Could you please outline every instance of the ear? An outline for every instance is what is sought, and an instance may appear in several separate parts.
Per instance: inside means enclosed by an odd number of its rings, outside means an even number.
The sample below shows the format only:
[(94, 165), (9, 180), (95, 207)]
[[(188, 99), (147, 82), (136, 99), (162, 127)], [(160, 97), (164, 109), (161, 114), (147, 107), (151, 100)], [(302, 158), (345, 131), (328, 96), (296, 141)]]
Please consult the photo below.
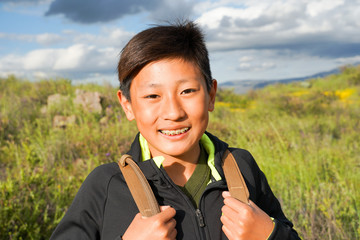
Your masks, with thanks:
[(210, 99), (208, 109), (208, 111), (212, 112), (213, 111), (215, 106), (215, 102), (217, 87), (217, 83), (216, 79), (213, 79), (212, 87), (211, 88), (209, 93)]
[(123, 94), (121, 90), (120, 89), (117, 93), (118, 98), (119, 102), (121, 105), (125, 113), (128, 120), (131, 121), (135, 119), (134, 113), (133, 112), (131, 103)]

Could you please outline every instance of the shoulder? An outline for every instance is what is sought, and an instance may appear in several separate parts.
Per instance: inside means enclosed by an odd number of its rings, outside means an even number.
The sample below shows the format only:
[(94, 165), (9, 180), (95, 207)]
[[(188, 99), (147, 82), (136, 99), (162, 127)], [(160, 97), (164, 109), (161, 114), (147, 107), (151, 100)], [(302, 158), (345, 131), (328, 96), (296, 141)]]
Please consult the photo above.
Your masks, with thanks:
[(254, 158), (251, 153), (247, 150), (239, 148), (229, 148), (229, 150), (233, 155), (237, 162), (239, 166), (240, 167), (246, 165), (246, 167), (248, 167), (254, 170), (258, 170), (258, 166)]
[(250, 162), (250, 161), (254, 161), (254, 159), (252, 155), (248, 150), (240, 148), (236, 148), (230, 147), (229, 150), (233, 155), (237, 157), (242, 158), (247, 161)]
[(121, 173), (118, 166), (114, 161), (113, 163), (109, 163), (101, 165), (95, 168), (86, 178), (81, 187), (79, 191), (84, 191), (97, 189), (95, 190), (99, 191), (106, 191), (107, 187), (109, 183), (115, 175), (121, 174)]
[(251, 153), (247, 150), (239, 148), (229, 148), (230, 153), (231, 152), (235, 159), (243, 175), (244, 175), (248, 178), (253, 178), (258, 175), (261, 171), (258, 166), (254, 158)]
[[(120, 170), (116, 168), (118, 164), (114, 163), (107, 163), (109, 164), (104, 164), (97, 167), (88, 175), (82, 184), (74, 199), (71, 207), (68, 212), (80, 212), (84, 211), (89, 213), (91, 215), (97, 215), (102, 212), (107, 200), (108, 196), (108, 190), (113, 178), (119, 174), (121, 174)], [(101, 222), (100, 217), (98, 217), (99, 222)]]
[(52, 235), (51, 239), (62, 239), (66, 236), (67, 239), (85, 239), (90, 237), (88, 236), (97, 236), (101, 230), (101, 227), (103, 223), (104, 215), (104, 206), (105, 208), (108, 192), (108, 187), (113, 177), (120, 173), (116, 163), (109, 163), (97, 167), (87, 176), (76, 195), (71, 205)]
[(118, 167), (117, 163), (113, 162), (109, 163), (107, 163), (99, 166), (94, 169), (89, 175), (89, 177), (94, 175), (95, 176), (102, 176), (107, 178), (108, 177), (112, 177), (112, 176), (117, 174), (120, 173), (119, 167)]

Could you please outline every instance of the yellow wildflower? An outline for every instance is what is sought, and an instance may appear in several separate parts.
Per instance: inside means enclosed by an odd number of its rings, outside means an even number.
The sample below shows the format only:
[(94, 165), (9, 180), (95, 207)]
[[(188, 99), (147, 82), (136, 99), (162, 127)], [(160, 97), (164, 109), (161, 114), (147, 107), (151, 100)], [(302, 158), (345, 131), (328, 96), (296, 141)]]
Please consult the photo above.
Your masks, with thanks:
[(335, 95), (341, 100), (344, 100), (351, 96), (351, 95), (355, 93), (355, 89), (348, 88), (348, 89), (339, 90), (335, 91)]
[(297, 91), (290, 94), (292, 96), (298, 97), (309, 94), (311, 92), (304, 90), (300, 91)]

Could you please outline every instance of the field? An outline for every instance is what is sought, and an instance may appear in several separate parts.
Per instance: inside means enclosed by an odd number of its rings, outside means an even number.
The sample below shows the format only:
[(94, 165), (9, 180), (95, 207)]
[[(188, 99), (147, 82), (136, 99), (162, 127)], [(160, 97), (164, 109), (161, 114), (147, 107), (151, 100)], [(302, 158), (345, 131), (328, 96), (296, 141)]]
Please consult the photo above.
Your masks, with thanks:
[[(266, 175), (275, 194), (281, 202), (286, 215), (294, 223), (295, 228), (303, 239), (360, 239), (360, 133), (360, 67), (343, 67), (341, 73), (321, 79), (315, 79), (284, 85), (274, 85), (243, 95), (236, 95), (230, 90), (219, 90), (215, 110), (212, 114), (208, 130), (233, 146), (244, 148), (251, 152)], [(116, 99), (116, 88), (104, 85), (72, 85), (70, 80), (62, 79), (31, 82), (11, 76), (5, 79), (0, 79), (0, 239), (47, 239), (64, 214), (85, 177), (99, 164), (115, 161), (128, 149), (137, 130), (135, 124), (127, 121)], [(98, 112), (90, 112), (72, 101), (76, 96), (76, 89), (100, 93), (102, 110)], [(48, 97), (54, 94), (62, 95), (59, 101), (49, 104)], [(59, 116), (64, 117), (59, 123), (53, 119)]]

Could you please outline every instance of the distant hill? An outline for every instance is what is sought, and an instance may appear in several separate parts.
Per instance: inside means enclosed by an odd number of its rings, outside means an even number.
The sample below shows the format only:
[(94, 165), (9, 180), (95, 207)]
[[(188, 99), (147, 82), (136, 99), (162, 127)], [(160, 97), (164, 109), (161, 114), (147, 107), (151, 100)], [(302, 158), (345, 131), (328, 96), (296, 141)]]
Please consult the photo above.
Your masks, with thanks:
[(317, 78), (321, 78), (325, 77), (329, 75), (336, 74), (340, 72), (340, 68), (335, 68), (337, 69), (329, 70), (331, 71), (322, 72), (312, 75), (303, 77), (295, 78), (282, 79), (268, 80), (241, 80), (229, 81), (219, 84), (220, 89), (221, 88), (230, 88), (234, 89), (234, 92), (238, 94), (244, 94), (251, 90), (256, 89), (262, 88), (268, 85), (273, 84), (280, 83), (284, 84), (293, 82), (298, 81), (303, 81), (308, 79)]

